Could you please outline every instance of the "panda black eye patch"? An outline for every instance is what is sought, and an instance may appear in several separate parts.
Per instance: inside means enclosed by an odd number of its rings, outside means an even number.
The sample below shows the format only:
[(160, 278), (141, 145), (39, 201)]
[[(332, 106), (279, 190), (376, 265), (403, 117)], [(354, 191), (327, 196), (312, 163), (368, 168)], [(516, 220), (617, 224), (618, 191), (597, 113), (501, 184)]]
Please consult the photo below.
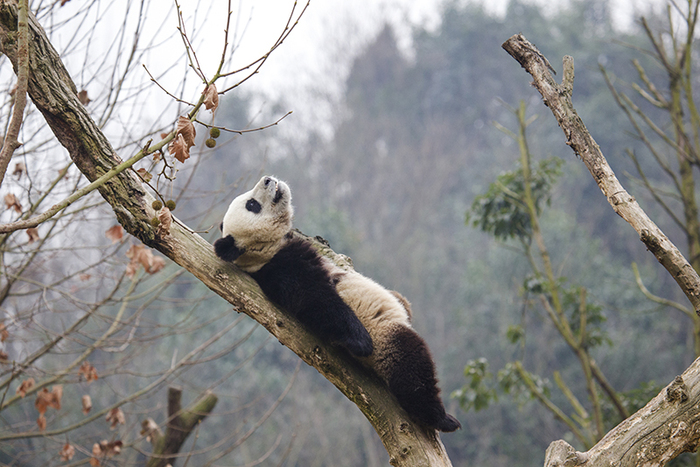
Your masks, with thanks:
[(260, 213), (262, 208), (261, 204), (256, 200), (253, 197), (246, 202), (246, 208), (247, 210), (256, 214)]

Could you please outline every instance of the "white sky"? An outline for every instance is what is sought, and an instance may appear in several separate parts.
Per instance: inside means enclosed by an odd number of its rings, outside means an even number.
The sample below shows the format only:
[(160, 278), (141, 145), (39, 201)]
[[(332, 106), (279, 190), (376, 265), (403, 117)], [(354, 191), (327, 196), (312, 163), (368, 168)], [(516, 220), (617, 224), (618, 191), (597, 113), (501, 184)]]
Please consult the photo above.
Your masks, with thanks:
[[(284, 96), (287, 106), (296, 113), (289, 120), (305, 126), (329, 121), (332, 103), (340, 94), (351, 60), (366, 43), (371, 40), (385, 22), (393, 24), (398, 35), (400, 46), (410, 51), (410, 29), (414, 24), (430, 28), (437, 26), (442, 0), (312, 0), (296, 28), (282, 46), (273, 53), (258, 75), (244, 85), (243, 90), (261, 91), (273, 101)], [(227, 63), (226, 70), (235, 70), (266, 53), (284, 28), (292, 10), (296, 8), (295, 19), (306, 4), (303, 0), (232, 0), (233, 13), (228, 42), (235, 51), (232, 62)], [(177, 18), (174, 12), (174, 0), (153, 0), (144, 14), (147, 23), (143, 34), (156, 36), (155, 47), (138, 59), (156, 76), (163, 87), (177, 95), (182, 84), (185, 61), (180, 59), (184, 48), (177, 30)], [(185, 19), (186, 30), (206, 74), (211, 78), (221, 57), (228, 2), (223, 0), (178, 0)], [(101, 37), (90, 37), (89, 48), (90, 58), (71, 63), (70, 70), (79, 87), (86, 86), (91, 96), (105, 92), (98, 87), (105, 79), (92, 69), (102, 60), (99, 54), (108, 49), (122, 25), (122, 17), (128, 9), (131, 23), (138, 17), (139, 0), (121, 0), (117, 2), (99, 2), (101, 11), (94, 13), (100, 20)], [(140, 116), (148, 121), (156, 121), (164, 108), (157, 99), (170, 100), (165, 94), (151, 85), (153, 101), (141, 111)], [(202, 84), (191, 72), (186, 81), (188, 88), (184, 95), (187, 100), (196, 100)], [(53, 39), (60, 50), (71, 47), (72, 28), (63, 28)], [(507, 0), (475, 0), (487, 5), (486, 9), (497, 14), (504, 12)], [(660, 0), (613, 0), (620, 16), (634, 4)], [(85, 6), (82, 2), (70, 1), (59, 11), (69, 17)], [(149, 85), (149, 78), (139, 66), (132, 77), (137, 85)], [(553, 11), (568, 0), (530, 0), (547, 3), (547, 10)], [(231, 83), (219, 83), (219, 91)], [(97, 81), (91, 80), (90, 76), (97, 76)], [(177, 62), (176, 70), (170, 67)]]
[[(285, 43), (272, 55), (259, 74), (247, 84), (245, 89), (261, 90), (273, 99), (284, 96), (295, 111), (308, 100), (304, 93), (315, 86), (323, 89), (330, 95), (338, 95), (351, 59), (364, 44), (368, 42), (387, 20), (397, 29), (401, 46), (409, 48), (410, 25), (421, 25), (430, 28), (438, 25), (441, 0), (312, 0), (297, 27)], [(266, 52), (282, 30), (295, 4), (294, 0), (235, 0), (230, 42), (237, 47), (232, 68), (248, 63)], [(202, 48), (215, 51), (208, 55), (212, 62), (209, 68), (213, 69), (220, 56), (221, 35), (224, 28), (226, 2), (219, 0), (206, 15), (206, 29), (201, 37), (206, 39), (207, 46)], [(623, 25), (630, 20), (625, 18), (633, 5), (645, 4), (653, 0), (615, 0), (613, 6)], [(503, 13), (508, 0), (475, 0), (483, 3), (488, 11)], [(200, 12), (188, 12), (188, 4), (194, 5), (195, 0), (183, 0), (180, 4), (186, 16), (196, 14), (200, 23), (203, 16)], [(567, 0), (533, 0), (546, 3), (548, 9), (556, 9)], [(300, 0), (296, 5), (297, 12), (304, 8), (305, 3)], [(296, 114), (293, 119), (304, 119), (303, 115)], [(324, 116), (317, 115), (316, 119), (323, 120)]]
[[(348, 57), (362, 44), (371, 39), (373, 35), (384, 22), (389, 21), (397, 27), (400, 38), (406, 40), (410, 33), (405, 24), (418, 24), (433, 28), (439, 20), (439, 10), (442, 0), (312, 0), (298, 27), (279, 51), (273, 55), (260, 76), (256, 77), (256, 86), (268, 88), (285, 85), (302, 75), (304, 70), (309, 70), (314, 74), (322, 70), (330, 55), (345, 51)], [(263, 52), (283, 26), (294, 4), (294, 0), (242, 0), (238, 3), (239, 21), (239, 33), (245, 27), (238, 55), (247, 59)], [(646, 4), (647, 0), (617, 0), (612, 3), (620, 19), (636, 4)], [(475, 0), (483, 2), (487, 11), (503, 14), (508, 0)], [(547, 4), (548, 8), (556, 9), (567, 0), (534, 0)], [(303, 8), (304, 2), (297, 3), (297, 9)]]

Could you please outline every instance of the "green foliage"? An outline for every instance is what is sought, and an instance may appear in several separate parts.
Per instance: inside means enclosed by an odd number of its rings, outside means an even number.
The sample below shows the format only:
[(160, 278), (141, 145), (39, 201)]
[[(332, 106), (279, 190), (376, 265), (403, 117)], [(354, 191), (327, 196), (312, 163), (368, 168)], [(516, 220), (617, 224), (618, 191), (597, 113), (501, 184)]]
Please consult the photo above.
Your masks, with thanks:
[(466, 385), (459, 389), (454, 391), (451, 396), (459, 401), (461, 408), (467, 412), (471, 410), (478, 411), (487, 408), (491, 401), (497, 401), (497, 394), (495, 388), (493, 388), (493, 375), (488, 370), (488, 361), (484, 358), (480, 358), (475, 360), (470, 360), (465, 367), (464, 374), (468, 381)]
[(612, 346), (612, 342), (603, 326), (607, 320), (603, 313), (603, 308), (599, 305), (585, 302), (583, 308), (581, 305), (581, 287), (572, 287), (562, 291), (562, 299), (565, 310), (567, 310), (569, 315), (568, 320), (575, 335), (580, 341), (582, 329), (584, 333), (582, 344), (584, 348), (593, 348), (605, 343)]
[[(492, 235), (499, 240), (505, 240), (515, 238), (530, 243), (532, 232), (530, 216), (524, 198), (525, 179), (522, 167), (499, 175), (496, 182), (490, 184), (488, 191), (484, 194), (476, 197), (467, 214), (466, 222)], [(562, 158), (549, 158), (539, 162), (530, 174), (532, 195), (534, 200), (536, 212), (540, 215), (544, 204), (549, 205), (551, 198), (551, 189), (561, 174)]]
[(509, 325), (506, 334), (508, 341), (512, 344), (517, 344), (521, 342), (525, 337), (525, 329), (520, 325)]
[[(526, 276), (523, 282), (523, 292), (534, 295), (543, 294), (551, 296), (552, 290), (551, 284), (540, 275), (531, 274)], [(557, 290), (561, 289), (566, 280), (563, 276), (556, 279), (556, 286)]]
[[(579, 286), (573, 285), (565, 289), (566, 278), (558, 277), (555, 286), (562, 302), (562, 306), (566, 319), (570, 323), (571, 329), (577, 339), (581, 340), (581, 329), (584, 333), (582, 344), (584, 348), (593, 348), (604, 344), (613, 345), (604, 327), (607, 319), (603, 312), (602, 306), (584, 300), (584, 306), (581, 305), (582, 293), (586, 291)], [(552, 288), (549, 282), (536, 275), (529, 275), (523, 282), (523, 291), (531, 295), (545, 295), (549, 301), (552, 296)], [(515, 343), (509, 333), (508, 340)], [(521, 333), (525, 335), (525, 329)]]
[(451, 397), (457, 399), (462, 409), (467, 412), (472, 411), (478, 411), (488, 408), (492, 402), (498, 402), (498, 390), (508, 395), (521, 406), (531, 400), (541, 396), (549, 398), (551, 394), (549, 381), (523, 369), (521, 362), (509, 362), (503, 369), (499, 370), (496, 377), (488, 370), (489, 364), (486, 357), (468, 361), (464, 369), (464, 375), (468, 381), (463, 387), (452, 392)]
[(547, 397), (550, 397), (550, 385), (548, 380), (526, 371), (522, 368), (520, 362), (509, 362), (498, 373), (497, 380), (500, 390), (509, 395), (521, 406), (528, 401), (535, 398), (534, 391)]

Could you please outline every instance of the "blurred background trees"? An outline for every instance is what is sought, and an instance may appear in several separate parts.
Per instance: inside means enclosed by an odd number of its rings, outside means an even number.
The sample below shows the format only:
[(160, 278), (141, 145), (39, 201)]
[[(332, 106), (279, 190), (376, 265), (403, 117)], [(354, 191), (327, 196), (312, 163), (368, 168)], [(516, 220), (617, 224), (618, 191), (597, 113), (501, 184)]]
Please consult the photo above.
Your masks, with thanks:
[[(678, 246), (686, 244), (694, 261), (692, 216), (680, 187), (694, 185), (698, 127), (692, 100), (696, 69), (692, 56), (697, 44), (675, 8), (645, 11), (646, 22), (619, 27), (607, 1), (573, 1), (553, 12), (520, 0), (510, 1), (502, 17), (470, 3), (449, 0), (441, 5), (439, 24), (429, 28), (414, 24), (407, 41), (387, 23), (353, 57), (327, 127), (305, 126), (313, 101), (297, 109), (292, 98), (272, 101), (244, 85), (223, 96), (212, 123), (231, 129), (252, 129), (274, 122), (290, 109), (296, 112), (272, 129), (242, 134), (223, 132), (214, 149), (205, 148), (202, 127), (190, 160), (152, 182), (162, 195), (177, 202), (175, 215), (213, 242), (227, 202), (266, 172), (287, 180), (294, 191), (297, 227), (307, 234), (324, 236), (335, 250), (350, 256), (359, 271), (406, 295), (413, 304), (415, 328), (427, 339), (437, 361), (445, 400), (465, 428), (442, 438), (455, 465), (541, 466), (548, 443), (563, 437), (581, 449), (687, 367), (697, 354), (697, 318), (670, 309), (669, 302), (684, 304), (684, 298), (627, 226), (615, 216), (580, 163), (572, 156), (553, 120), (542, 109), (540, 99), (499, 44), (521, 31), (551, 58), (572, 55), (576, 61), (575, 106), (618, 174), (627, 173), (633, 194)], [(159, 272), (127, 275), (128, 251), (138, 242), (116, 234), (114, 213), (94, 193), (39, 227), (34, 238), (22, 230), (2, 237), (2, 332), (0, 462), (9, 465), (64, 465), (59, 452), (69, 443), (76, 451), (70, 465), (92, 457), (93, 444), (121, 442), (119, 455), (99, 458), (104, 465), (145, 465), (152, 447), (141, 424), (149, 419), (166, 432), (169, 386), (181, 387), (183, 408), (215, 392), (217, 406), (180, 450), (192, 465), (377, 466), (388, 463), (381, 444), (358, 410), (313, 370), (302, 367), (295, 378), (297, 358), (192, 278), (165, 262)], [(32, 2), (31, 8), (51, 36), (81, 90), (87, 90), (87, 107), (120, 154), (129, 155), (171, 128), (184, 107), (152, 83), (142, 64), (167, 91), (185, 101), (199, 98), (183, 48), (165, 64), (161, 46), (177, 34), (175, 6), (145, 2), (95, 2)], [(85, 183), (29, 103), (18, 148), (0, 190), (7, 204), (2, 223), (40, 212)], [(541, 268), (540, 249), (532, 247), (532, 212), (518, 211), (524, 234), (494, 236), (464, 222), (473, 200), (527, 186), (518, 138), (499, 130), (495, 122), (514, 133), (526, 121), (530, 177), (543, 177), (536, 217), (551, 265), (551, 277)], [(216, 28), (204, 28), (205, 12), (219, 12), (217, 5), (201, 2), (198, 9), (183, 5), (183, 23), (194, 44)], [(540, 297), (550, 300), (555, 289), (581, 352), (561, 337)], [(8, 60), (3, 61), (3, 127), (10, 115), (14, 77)], [(60, 410), (47, 402), (42, 432), (36, 402), (45, 388), (49, 401), (58, 385), (62, 387)], [(621, 404), (584, 375), (600, 370)], [(538, 392), (561, 411), (573, 425), (532, 400)], [(649, 294), (664, 300), (650, 301), (638, 287), (632, 262)], [(329, 97), (323, 82), (303, 95)], [(494, 204), (492, 212), (504, 226), (513, 221)], [(505, 395), (495, 380), (501, 367), (511, 369), (500, 378), (511, 394)], [(23, 398), (19, 387), (31, 377), (35, 384)], [(523, 99), (524, 119), (513, 118)], [(93, 408), (82, 413), (86, 394)], [(150, 159), (137, 167), (152, 170)]]

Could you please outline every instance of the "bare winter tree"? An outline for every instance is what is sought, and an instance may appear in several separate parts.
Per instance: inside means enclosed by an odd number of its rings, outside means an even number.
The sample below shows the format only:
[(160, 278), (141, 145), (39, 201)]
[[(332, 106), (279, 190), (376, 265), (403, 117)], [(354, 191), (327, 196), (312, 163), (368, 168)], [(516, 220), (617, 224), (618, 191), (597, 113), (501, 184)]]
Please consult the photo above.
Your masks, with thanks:
[[(668, 271), (688, 298), (696, 313), (700, 310), (700, 278), (696, 271), (653, 221), (645, 213), (618, 180), (595, 141), (574, 109), (572, 99), (574, 73), (573, 58), (564, 57), (564, 69), (562, 83), (554, 81), (551, 64), (534, 45), (518, 34), (504, 43), (503, 48), (520, 63), (533, 78), (533, 85), (539, 92), (565, 134), (566, 142), (583, 161), (613, 209), (635, 229), (644, 245)], [(586, 452), (579, 452), (563, 440), (553, 442), (547, 450), (545, 466), (576, 465), (626, 465), (662, 466), (683, 452), (695, 452), (700, 441), (700, 412), (697, 403), (700, 397), (700, 360), (696, 360), (684, 373), (680, 375), (644, 407), (605, 435), (601, 440)]]
[[(185, 382), (184, 371), (232, 354), (254, 331), (240, 319), (231, 317), (230, 309), (212, 314), (211, 293), (183, 293), (202, 284), (265, 327), (277, 339), (323, 375), (360, 408), (379, 434), (394, 466), (451, 465), (437, 434), (411, 422), (377, 376), (344, 354), (322, 342), (269, 302), (251, 278), (215, 257), (211, 245), (186, 224), (192, 221), (211, 226), (211, 218), (176, 219), (171, 213), (181, 201), (171, 194), (176, 179), (179, 193), (188, 194), (184, 168), (194, 164), (195, 132), (210, 132), (206, 146), (215, 146), (218, 133), (239, 134), (247, 130), (217, 127), (213, 118), (221, 96), (230, 96), (257, 71), (290, 34), (305, 8), (295, 4), (278, 38), (258, 59), (240, 66), (232, 64), (232, 23), (226, 22), (220, 57), (213, 71), (206, 68), (196, 39), (205, 29), (194, 29), (176, 2), (174, 16), (184, 51), (176, 64), (189, 73), (174, 81), (167, 66), (146, 70), (152, 81), (146, 84), (131, 77), (159, 36), (149, 36), (146, 19), (150, 2), (124, 2), (123, 22), (111, 43), (101, 44), (96, 28), (65, 28), (75, 33), (51, 36), (53, 30), (72, 21), (100, 21), (109, 29), (115, 22), (115, 2), (92, 1), (76, 6), (80, 14), (60, 14), (71, 3), (42, 2), (29, 12), (26, 1), (0, 1), (0, 44), (19, 79), (13, 100), (4, 104), (16, 114), (9, 121), (2, 157), (18, 160), (12, 176), (3, 181), (7, 207), (16, 211), (0, 227), (3, 236), (3, 339), (5, 343), (2, 409), (5, 424), (0, 441), (12, 443), (11, 458), (85, 456), (96, 466), (129, 450), (135, 463), (150, 458), (148, 465), (165, 465), (175, 459), (184, 439), (213, 408), (218, 385), (239, 370), (243, 362), (203, 387), (187, 383), (197, 389), (193, 403), (183, 408), (179, 388), (172, 387), (167, 402), (150, 397), (163, 385)], [(208, 452), (207, 466), (242, 445), (268, 417), (288, 390), (285, 386), (256, 420), (211, 440), (199, 441), (182, 457)], [(156, 90), (167, 96), (169, 102), (150, 129), (131, 127), (128, 118), (150, 114), (149, 99)], [(148, 343), (185, 335), (199, 337), (168, 357), (150, 357)], [(75, 61), (82, 51), (84, 59), (77, 87), (62, 60)], [(192, 9), (231, 18), (231, 5), (222, 13), (220, 2)], [(86, 84), (108, 81), (105, 93), (87, 95)], [(23, 77), (32, 104), (22, 113)], [(98, 68), (99, 57), (113, 57), (112, 68)], [(99, 383), (106, 386), (100, 400), (89, 395)], [(325, 255), (342, 262), (329, 248), (319, 244)], [(112, 246), (100, 242), (103, 231), (108, 231)], [(96, 55), (85, 53), (88, 48), (103, 47)], [(47, 444), (39, 451), (33, 448), (38, 439)], [(50, 37), (61, 41), (60, 55)], [(153, 249), (172, 260), (170, 267)], [(258, 128), (276, 124), (283, 115)], [(159, 423), (148, 412), (161, 413)], [(212, 199), (202, 201), (211, 212)]]

